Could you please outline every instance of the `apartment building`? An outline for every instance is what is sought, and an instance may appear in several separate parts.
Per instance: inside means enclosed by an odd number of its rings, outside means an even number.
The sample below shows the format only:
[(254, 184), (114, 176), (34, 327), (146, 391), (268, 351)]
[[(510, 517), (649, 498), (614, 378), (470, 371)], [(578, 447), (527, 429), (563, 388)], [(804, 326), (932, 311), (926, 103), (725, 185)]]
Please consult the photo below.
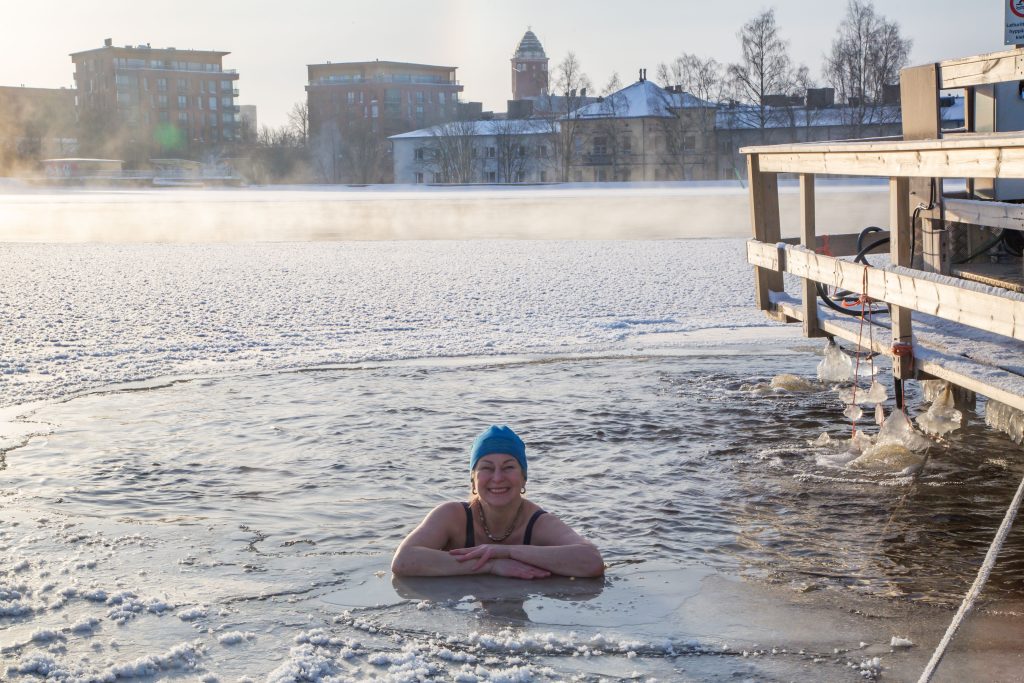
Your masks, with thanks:
[(385, 61), (364, 62), (330, 63), (308, 65), (307, 99), (309, 116), (309, 131), (315, 165), (323, 180), (330, 182), (390, 182), (392, 178), (391, 150), (387, 140), (389, 136), (459, 118), (459, 95), (464, 87), (456, 80), (456, 67)]
[(239, 130), (238, 72), (223, 67), (223, 58), (230, 53), (223, 51), (164, 48), (153, 48), (149, 45), (115, 46), (107, 38), (102, 47), (70, 54), (75, 67), (81, 152), (93, 156), (125, 159), (129, 168), (143, 164), (153, 157), (176, 157), (208, 162), (231, 153)]

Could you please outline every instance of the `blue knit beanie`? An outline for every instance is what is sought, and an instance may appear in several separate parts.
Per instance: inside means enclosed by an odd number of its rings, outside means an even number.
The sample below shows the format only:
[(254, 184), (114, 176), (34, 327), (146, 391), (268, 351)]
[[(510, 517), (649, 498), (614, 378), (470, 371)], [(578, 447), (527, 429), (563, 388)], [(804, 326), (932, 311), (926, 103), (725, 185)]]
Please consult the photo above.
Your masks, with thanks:
[(509, 427), (493, 425), (477, 436), (471, 451), (470, 472), (474, 469), (481, 458), (487, 455), (498, 453), (510, 455), (516, 458), (521, 467), (525, 481), (527, 477), (527, 463), (525, 445), (521, 438)]

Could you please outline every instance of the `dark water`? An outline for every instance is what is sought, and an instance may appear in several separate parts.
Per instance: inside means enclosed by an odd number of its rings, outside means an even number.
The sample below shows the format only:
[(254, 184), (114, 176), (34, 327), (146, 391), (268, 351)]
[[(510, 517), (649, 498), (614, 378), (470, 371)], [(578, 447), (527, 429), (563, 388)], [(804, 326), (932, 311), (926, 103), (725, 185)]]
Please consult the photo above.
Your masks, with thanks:
[[(175, 607), (205, 603), (211, 610), (301, 584), (322, 589), (354, 573), (384, 572), (394, 547), (434, 504), (468, 495), (467, 449), (477, 431), (489, 423), (508, 423), (524, 436), (531, 460), (528, 495), (599, 545), (610, 568), (604, 592), (615, 598), (616, 582), (625, 572), (697, 568), (804, 593), (825, 592), (856, 604), (857, 597), (954, 607), (970, 584), (1024, 469), (1020, 448), (982, 426), (971, 426), (932, 448), (921, 475), (873, 474), (820, 465), (811, 442), (824, 430), (835, 439), (849, 434), (836, 394), (824, 388), (797, 393), (766, 389), (773, 375), (785, 371), (812, 378), (818, 355), (780, 350), (769, 356), (740, 351), (726, 355), (563, 359), (520, 363), (401, 364), (190, 380), (144, 390), (95, 394), (42, 409), (32, 418), (51, 424), (53, 432), (7, 454), (2, 509), (35, 520), (41, 540), (34, 544), (9, 533), (4, 544), (32, 561), (22, 579), (38, 569), (36, 557), (69, 563), (82, 544), (67, 543), (67, 526), (83, 525), (110, 539), (139, 535), (146, 540), (119, 548), (97, 571), (75, 570), (74, 581), (119, 585), (140, 595), (158, 588)], [(1024, 531), (1010, 536), (985, 595), (986, 602), (1024, 599)], [(289, 642), (305, 625), (294, 622), (293, 603), (261, 604), (262, 646)], [(666, 663), (640, 657), (629, 664), (651, 674)], [(650, 637), (645, 628), (620, 627), (622, 637)], [(413, 622), (417, 610), (406, 607), (391, 623)], [(46, 625), (45, 608), (20, 625)], [(568, 622), (588, 620), (581, 605)], [(46, 576), (28, 581), (38, 594)]]

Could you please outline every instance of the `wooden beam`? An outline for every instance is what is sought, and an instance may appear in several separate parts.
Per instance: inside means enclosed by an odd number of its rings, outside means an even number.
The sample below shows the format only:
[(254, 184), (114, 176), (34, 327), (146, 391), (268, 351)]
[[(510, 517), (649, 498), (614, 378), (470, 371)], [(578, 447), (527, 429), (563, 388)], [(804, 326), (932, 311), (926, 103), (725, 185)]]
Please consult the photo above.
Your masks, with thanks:
[(905, 68), (900, 71), (900, 86), (903, 139), (908, 140), (935, 139), (941, 137), (939, 94), (939, 66), (935, 63)]
[[(814, 176), (809, 174), (802, 174), (800, 178), (800, 209), (801, 243), (804, 247), (813, 251), (817, 242), (816, 238)], [(807, 278), (802, 280), (803, 328), (805, 337), (810, 338), (824, 336), (818, 325), (817, 283)]]
[(946, 220), (950, 221), (1003, 229), (1018, 230), (1024, 230), (1024, 205), (995, 201), (964, 199), (948, 199), (944, 199)]
[[(763, 173), (759, 167), (759, 158), (752, 154), (748, 159), (748, 175), (751, 211), (751, 221), (754, 240), (768, 243), (777, 243), (781, 236), (777, 176), (773, 173)], [(756, 291), (755, 298), (759, 310), (766, 311), (772, 310), (773, 306), (769, 295), (771, 291), (784, 291), (782, 271), (769, 270), (755, 266)]]
[(1024, 147), (991, 148), (978, 146), (974, 148), (873, 150), (837, 149), (833, 151), (779, 151), (759, 153), (760, 171), (776, 173), (806, 173), (863, 176), (905, 176), (923, 178), (937, 177), (962, 178), (1024, 178)]
[[(965, 288), (924, 278), (901, 274), (812, 253), (802, 248), (786, 246), (784, 267), (786, 272), (854, 292), (864, 292), (865, 269), (867, 273), (867, 293), (869, 297), (979, 329), (1024, 341), (1024, 302), (1011, 298)], [(747, 247), (750, 262), (768, 264), (772, 254), (778, 263), (778, 247), (749, 241)]]
[(972, 149), (1004, 149), (1024, 147), (1024, 132), (1018, 131), (1005, 132), (950, 135), (937, 139), (923, 139), (915, 140), (903, 138), (890, 140), (862, 140), (832, 141), (750, 146), (741, 148), (739, 152), (745, 154), (803, 153), (816, 152), (875, 152), (880, 153)]
[(959, 88), (1024, 79), (1024, 50), (1016, 49), (1001, 52), (978, 55), (965, 58), (945, 61), (940, 64), (940, 82), (943, 89)]
[[(909, 210), (909, 198), (910, 184), (908, 178), (894, 177), (890, 179), (890, 261), (895, 265), (910, 267), (912, 256), (910, 246), (913, 227)], [(911, 309), (896, 305), (891, 305), (890, 316), (892, 327), (892, 344), (912, 344), (912, 314)], [(913, 362), (906, 362), (902, 356), (893, 356), (893, 372), (895, 377), (902, 379), (909, 379), (913, 377)]]
[[(817, 235), (812, 250), (816, 252), (832, 256), (852, 256), (857, 254), (857, 242), (860, 233)], [(888, 230), (872, 233), (864, 241), (864, 245), (891, 236)], [(802, 244), (802, 240), (799, 236), (791, 238), (782, 238), (782, 242), (791, 245)], [(888, 248), (883, 246), (867, 253), (881, 253)]]

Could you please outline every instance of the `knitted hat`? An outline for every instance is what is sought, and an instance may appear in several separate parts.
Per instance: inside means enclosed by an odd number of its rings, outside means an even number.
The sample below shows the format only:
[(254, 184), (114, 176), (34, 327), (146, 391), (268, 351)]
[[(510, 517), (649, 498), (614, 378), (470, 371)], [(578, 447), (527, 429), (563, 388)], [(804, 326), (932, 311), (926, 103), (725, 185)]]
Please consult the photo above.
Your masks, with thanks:
[(527, 462), (524, 442), (513, 430), (506, 426), (493, 425), (477, 436), (471, 451), (470, 468), (471, 472), (482, 457), (495, 453), (511, 455), (517, 460), (521, 467), (525, 481), (527, 477)]

